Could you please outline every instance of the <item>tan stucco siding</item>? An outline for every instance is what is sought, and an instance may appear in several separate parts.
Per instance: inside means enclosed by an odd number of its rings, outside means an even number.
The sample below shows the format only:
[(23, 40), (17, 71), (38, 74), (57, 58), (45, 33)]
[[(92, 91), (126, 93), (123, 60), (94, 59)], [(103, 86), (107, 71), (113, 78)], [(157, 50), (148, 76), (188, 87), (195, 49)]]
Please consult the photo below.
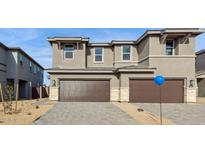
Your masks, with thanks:
[(53, 49), (53, 57), (54, 57), (52, 62), (53, 68), (59, 67), (60, 68), (85, 68), (85, 49), (86, 51), (85, 43), (81, 44), (83, 45), (83, 48), (81, 49), (75, 49), (73, 57), (73, 59), (67, 60), (64, 58), (64, 53), (63, 48), (59, 49), (57, 43), (53, 43), (52, 45)]
[(113, 67), (113, 54), (112, 47), (103, 47), (103, 61), (102, 63), (100, 62), (101, 63), (97, 62), (96, 64), (95, 60), (95, 56), (94, 58), (95, 52), (95, 47), (88, 47), (87, 50), (87, 67)]
[(149, 58), (148, 57), (140, 61), (139, 62), (140, 65), (149, 66)]
[(153, 35), (155, 36), (150, 36), (149, 42), (150, 44), (150, 55), (165, 55), (165, 44), (160, 42), (160, 40), (159, 36), (157, 36)]
[(144, 78), (142, 79), (149, 78), (153, 78), (154, 77), (154, 73), (135, 73), (137, 74), (133, 73), (122, 73), (120, 76), (120, 86), (123, 87), (129, 87), (129, 80), (132, 79), (141, 79)]
[(139, 61), (147, 57), (148, 55), (149, 57), (149, 47), (150, 49), (149, 44), (150, 44), (149, 41), (149, 37), (148, 37), (144, 39), (138, 44), (137, 48), (139, 56)]
[(189, 37), (188, 41), (186, 42), (183, 41), (183, 38), (178, 38), (176, 41), (175, 39), (176, 43), (176, 46), (175, 51), (176, 55), (195, 55), (195, 37), (191, 36), (193, 37)]
[(175, 41), (175, 51), (177, 48), (178, 55), (174, 56), (166, 56), (165, 53), (165, 47), (166, 49), (165, 43), (161, 43), (160, 40), (160, 36), (157, 36), (153, 35), (155, 36), (150, 36), (150, 54), (149, 61), (150, 67), (157, 67), (156, 74), (161, 74), (167, 77), (186, 78), (191, 80), (195, 79), (195, 56), (194, 58), (195, 52), (194, 54), (195, 39), (192, 37), (189, 38), (189, 41), (190, 45), (186, 44), (182, 42), (181, 38), (178, 39), (178, 41)]
[(111, 74), (94, 74), (96, 75), (88, 74), (52, 74), (51, 76), (51, 80), (56, 80), (57, 85), (58, 87), (58, 80), (65, 79), (100, 79), (98, 80), (102, 79), (106, 79), (111, 81), (110, 84), (111, 87), (119, 87), (119, 83), (118, 79), (115, 75)]
[(149, 37), (148, 37), (144, 39), (138, 44), (137, 48), (138, 54), (139, 55), (138, 58), (138, 62), (140, 65), (149, 66), (149, 56), (148, 58), (149, 54), (149, 47), (150, 49), (149, 44), (150, 44), (149, 41)]
[[(180, 38), (174, 39), (174, 51), (175, 55), (193, 55), (195, 54), (194, 50), (195, 52), (195, 39), (194, 37), (190, 37), (188, 40), (188, 42), (184, 42), (183, 39), (185, 38), (181, 37)], [(150, 55), (166, 55), (165, 48), (166, 50), (166, 44), (161, 42), (160, 41), (160, 36), (154, 35), (152, 37), (151, 35), (149, 40), (150, 44)]]
[(189, 81), (190, 80), (195, 80), (195, 58), (193, 57), (187, 58), (183, 58), (177, 57), (179, 58), (161, 57), (153, 57), (155, 58), (150, 58), (150, 67), (156, 67), (157, 69), (155, 73), (157, 73), (154, 75), (158, 75), (161, 74), (165, 76), (165, 77), (174, 78), (185, 78)]
[(124, 45), (115, 45), (114, 48), (114, 54), (115, 58), (114, 59), (114, 63), (115, 67), (120, 67), (130, 65), (137, 64), (138, 60), (138, 58), (137, 47), (133, 45), (129, 45), (131, 46), (131, 60), (129, 61), (123, 61), (122, 58), (122, 46)]

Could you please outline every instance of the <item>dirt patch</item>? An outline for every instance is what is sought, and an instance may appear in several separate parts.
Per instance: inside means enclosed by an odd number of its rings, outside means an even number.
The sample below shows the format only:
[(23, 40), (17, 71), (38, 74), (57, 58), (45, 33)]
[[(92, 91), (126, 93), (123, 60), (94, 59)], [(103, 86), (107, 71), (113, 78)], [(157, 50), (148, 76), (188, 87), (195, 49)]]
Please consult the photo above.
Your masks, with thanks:
[(2, 103), (0, 103), (0, 125), (27, 125), (31, 124), (37, 119), (40, 117), (50, 109), (54, 106), (54, 103), (51, 103), (47, 102), (36, 105), (37, 104), (35, 103), (39, 101), (33, 101), (33, 100), (31, 101), (22, 101), (18, 102), (18, 108), (17, 113), (9, 114), (4, 114), (3, 109)]
[[(160, 123), (160, 118), (154, 114), (143, 110), (143, 109), (137, 107), (129, 103), (119, 103), (113, 102), (114, 105), (120, 108), (120, 109), (128, 114), (138, 122), (145, 125), (159, 125)], [(171, 120), (163, 118), (163, 125), (172, 125), (174, 124)]]

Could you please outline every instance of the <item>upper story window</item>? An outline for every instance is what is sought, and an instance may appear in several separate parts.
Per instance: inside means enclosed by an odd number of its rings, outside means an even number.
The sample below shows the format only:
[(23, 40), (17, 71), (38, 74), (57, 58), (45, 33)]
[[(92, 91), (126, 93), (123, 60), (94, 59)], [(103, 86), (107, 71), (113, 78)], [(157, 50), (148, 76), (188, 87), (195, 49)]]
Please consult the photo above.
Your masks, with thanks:
[(19, 57), (19, 61), (21, 66), (23, 66), (23, 64), (24, 58), (22, 54), (20, 54)]
[(125, 61), (130, 61), (131, 59), (131, 46), (127, 45), (123, 45), (122, 48), (122, 60)]
[(34, 65), (34, 72), (36, 75), (37, 71), (37, 67), (38, 66)]
[(34, 71), (32, 69), (32, 62), (30, 60), (29, 64), (30, 72)]
[(64, 58), (67, 59), (73, 59), (74, 47), (72, 44), (67, 44), (65, 45), (64, 46)]
[(174, 55), (174, 40), (166, 40), (166, 55)]
[(103, 52), (103, 48), (95, 48), (94, 53), (95, 51), (94, 56), (94, 61), (97, 62), (102, 63), (104, 61), (103, 57), (104, 59)]
[(40, 72), (40, 68), (38, 67), (37, 66), (37, 71)]

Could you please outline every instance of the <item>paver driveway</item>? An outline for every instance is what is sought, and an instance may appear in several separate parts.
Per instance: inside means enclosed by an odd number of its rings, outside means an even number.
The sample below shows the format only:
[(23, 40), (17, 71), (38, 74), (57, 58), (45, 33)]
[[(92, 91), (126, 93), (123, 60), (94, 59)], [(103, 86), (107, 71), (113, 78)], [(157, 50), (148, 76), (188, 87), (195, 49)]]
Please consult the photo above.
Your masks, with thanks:
[[(175, 124), (186, 125), (196, 125), (205, 124), (205, 104), (198, 104), (172, 103), (171, 104), (167, 103), (166, 104), (162, 104), (162, 112), (164, 117), (169, 119), (173, 121)], [(132, 103), (138, 107), (142, 108), (147, 111), (150, 112), (151, 112), (159, 116), (159, 104), (157, 103)]]
[(67, 125), (71, 124), (76, 125), (81, 124), (90, 125), (94, 124), (99, 125), (104, 125), (108, 124), (113, 125), (122, 125), (137, 124), (136, 120), (135, 120), (127, 114), (112, 104), (111, 103), (91, 102), (58, 102), (54, 107), (54, 108), (49, 111), (34, 123), (35, 124), (44, 125), (48, 124), (53, 125)]

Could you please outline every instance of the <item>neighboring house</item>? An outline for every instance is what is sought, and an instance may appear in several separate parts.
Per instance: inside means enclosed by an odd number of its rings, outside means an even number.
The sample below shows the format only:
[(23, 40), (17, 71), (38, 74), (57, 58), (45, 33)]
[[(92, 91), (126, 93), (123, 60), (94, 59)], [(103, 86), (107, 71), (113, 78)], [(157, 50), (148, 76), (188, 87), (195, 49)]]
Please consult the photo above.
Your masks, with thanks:
[(120, 41), (114, 40), (108, 43), (93, 43), (89, 42), (89, 38), (77, 37), (56, 37), (48, 38), (53, 50), (53, 55), (52, 68), (47, 69), (51, 79), (50, 96), (50, 100), (71, 101), (81, 101), (104, 102), (108, 101), (127, 102), (159, 102), (159, 87), (154, 84), (153, 81), (154, 76), (161, 74), (166, 77), (166, 82), (162, 87), (162, 101), (167, 103), (174, 102), (178, 103), (187, 102), (196, 102), (196, 90), (197, 88), (195, 74), (195, 37), (205, 31), (198, 29), (164, 29), (160, 30), (147, 30), (139, 39), (130, 41), (126, 40)]
[(205, 96), (205, 50), (200, 50), (202, 51), (198, 51), (196, 54), (196, 74), (198, 89), (198, 96), (203, 97)]
[(11, 85), (15, 85), (19, 84), (19, 95), (20, 99), (23, 99), (28, 98), (26, 99), (32, 98), (32, 88), (35, 87), (43, 85), (43, 74), (44, 68), (26, 53), (20, 48), (18, 48), (8, 47), (1, 43), (0, 44), (0, 83), (2, 83), (3, 87), (7, 84)]

